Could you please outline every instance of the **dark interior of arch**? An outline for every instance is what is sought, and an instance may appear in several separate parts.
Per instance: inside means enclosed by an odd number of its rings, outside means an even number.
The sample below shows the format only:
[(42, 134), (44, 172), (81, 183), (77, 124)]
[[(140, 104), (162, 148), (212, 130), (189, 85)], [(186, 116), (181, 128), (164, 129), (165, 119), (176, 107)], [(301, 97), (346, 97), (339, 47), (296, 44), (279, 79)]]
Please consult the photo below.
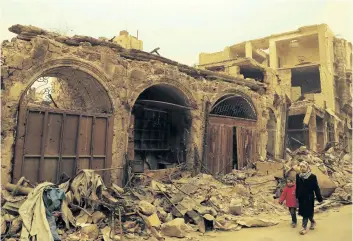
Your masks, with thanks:
[(148, 88), (141, 93), (137, 100), (149, 100), (160, 101), (179, 105), (184, 106), (189, 106), (189, 104), (185, 96), (181, 91), (174, 87), (164, 84), (160, 84)]
[(134, 123), (133, 139), (134, 139), (133, 147), (134, 153), (134, 163), (142, 163), (144, 170), (148, 169), (151, 170), (162, 169), (174, 167), (179, 163), (186, 162), (187, 148), (189, 141), (189, 136), (191, 124), (191, 119), (190, 112), (188, 108), (189, 104), (184, 94), (177, 88), (164, 84), (160, 84), (150, 87), (143, 91), (137, 99), (132, 111)]
[(257, 116), (254, 108), (251, 102), (246, 99), (242, 96), (238, 95), (228, 95), (219, 99), (215, 104), (212, 109), (210, 114), (218, 115), (223, 116), (234, 117), (253, 120), (257, 120)]
[(62, 109), (99, 113), (112, 113), (113, 110), (111, 101), (104, 87), (93, 77), (85, 72), (68, 67), (59, 68), (53, 69), (42, 74), (41, 77), (36, 80), (28, 90), (24, 97), (23, 101), (25, 105), (48, 107)]

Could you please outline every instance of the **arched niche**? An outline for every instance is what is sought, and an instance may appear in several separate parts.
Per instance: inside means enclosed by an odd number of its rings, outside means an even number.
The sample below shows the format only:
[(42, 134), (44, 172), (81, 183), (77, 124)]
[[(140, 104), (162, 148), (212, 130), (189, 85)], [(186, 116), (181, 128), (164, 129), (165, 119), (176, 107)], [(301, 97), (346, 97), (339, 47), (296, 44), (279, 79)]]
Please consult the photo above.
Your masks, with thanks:
[(160, 83), (147, 88), (140, 93), (133, 106), (130, 121), (130, 126), (128, 152), (128, 158), (133, 164), (133, 171), (136, 172), (150, 170), (162, 169), (174, 167), (186, 161), (186, 152), (189, 141), (191, 123), (190, 104), (188, 98), (178, 87), (167, 84)]
[(245, 99), (244, 96), (235, 94), (236, 95), (226, 95), (222, 97), (218, 100), (216, 102), (212, 108), (210, 114), (215, 115), (231, 117), (234, 117), (244, 119), (253, 120), (257, 120), (257, 115), (254, 107), (250, 100), (249, 101), (246, 97)]
[(226, 94), (217, 100), (212, 107), (209, 114), (206, 132), (207, 139), (206, 144), (206, 159), (205, 161), (207, 172), (217, 175), (230, 173), (234, 169), (241, 169), (249, 165), (254, 162), (257, 156), (257, 129), (257, 114), (250, 98), (243, 94)]
[[(102, 169), (111, 166), (111, 146), (113, 133), (112, 129), (113, 125), (112, 119), (113, 109), (112, 102), (106, 90), (99, 81), (85, 71), (69, 66), (60, 67), (56, 66), (48, 69), (34, 79), (30, 86), (26, 90), (20, 99), (15, 153), (14, 182), (23, 175), (33, 183), (47, 181), (58, 183), (65, 176), (73, 177), (80, 169)], [(109, 174), (104, 176), (105, 180), (109, 181)]]

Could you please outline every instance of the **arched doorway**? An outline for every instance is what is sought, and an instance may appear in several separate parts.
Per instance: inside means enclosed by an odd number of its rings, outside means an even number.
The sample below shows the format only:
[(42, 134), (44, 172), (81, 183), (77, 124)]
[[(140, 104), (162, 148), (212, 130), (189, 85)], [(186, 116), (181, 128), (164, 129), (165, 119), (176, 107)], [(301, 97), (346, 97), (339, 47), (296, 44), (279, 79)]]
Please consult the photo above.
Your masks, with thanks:
[(257, 152), (256, 149), (256, 137), (257, 133), (255, 129), (256, 126), (257, 116), (255, 109), (250, 99), (243, 95), (238, 94), (224, 95), (215, 103), (211, 109), (208, 120), (207, 133), (207, 149), (206, 160), (207, 170), (214, 175), (230, 173), (234, 169), (240, 169), (245, 167), (254, 160)]
[[(23, 175), (33, 183), (47, 181), (55, 183), (59, 182), (62, 175), (72, 177), (79, 169), (102, 169), (111, 165), (112, 121), (113, 106), (105, 88), (92, 76), (82, 71), (69, 67), (59, 67), (45, 72), (29, 87), (21, 98), (20, 104), (15, 153), (14, 178), (15, 182)], [(104, 176), (105, 181), (109, 182), (109, 174)]]
[(275, 115), (272, 109), (268, 109), (269, 114), (269, 118), (267, 122), (267, 128), (268, 138), (266, 147), (267, 155), (272, 156), (270, 157), (275, 157), (276, 138), (276, 123), (277, 123)]
[(132, 162), (133, 172), (141, 172), (148, 170), (164, 169), (174, 167), (186, 161), (186, 151), (189, 140), (189, 135), (191, 124), (190, 108), (188, 98), (177, 88), (167, 84), (158, 84), (145, 89), (138, 97), (133, 107), (130, 120), (130, 126), (128, 152), (128, 159)]

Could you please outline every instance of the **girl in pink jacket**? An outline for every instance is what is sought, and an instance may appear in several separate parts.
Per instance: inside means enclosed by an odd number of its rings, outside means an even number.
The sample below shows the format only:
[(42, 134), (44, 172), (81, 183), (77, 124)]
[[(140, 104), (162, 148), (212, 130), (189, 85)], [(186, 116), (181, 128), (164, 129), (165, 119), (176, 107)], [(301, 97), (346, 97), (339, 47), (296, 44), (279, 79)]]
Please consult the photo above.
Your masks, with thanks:
[(292, 227), (295, 228), (297, 224), (296, 210), (297, 208), (297, 202), (295, 194), (296, 186), (294, 180), (290, 179), (287, 180), (287, 184), (284, 188), (280, 197), (279, 203), (281, 204), (285, 201), (291, 215), (292, 219)]

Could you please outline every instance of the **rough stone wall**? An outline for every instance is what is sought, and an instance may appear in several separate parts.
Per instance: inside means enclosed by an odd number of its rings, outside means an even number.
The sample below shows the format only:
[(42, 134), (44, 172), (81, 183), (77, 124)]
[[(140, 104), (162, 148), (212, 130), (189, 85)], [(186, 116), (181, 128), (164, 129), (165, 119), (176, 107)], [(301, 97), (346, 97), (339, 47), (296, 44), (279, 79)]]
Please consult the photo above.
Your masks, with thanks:
[[(93, 46), (89, 43), (83, 42), (75, 46), (59, 42), (49, 36), (37, 35), (30, 38), (21, 37), (15, 38), (10, 42), (6, 41), (2, 42), (2, 66), (1, 76), (3, 84), (2, 97), (2, 155), (2, 184), (10, 181), (11, 177), (18, 111), (21, 98), (34, 81), (43, 74), (63, 67), (85, 72), (97, 80), (104, 88), (112, 103), (114, 120), (112, 156), (112, 166), (116, 167), (124, 165), (124, 156), (127, 149), (128, 129), (131, 110), (140, 93), (148, 87), (161, 83), (173, 86), (181, 90), (187, 98), (192, 107), (196, 107), (191, 112), (192, 119), (191, 140), (188, 147), (189, 152), (187, 158), (190, 167), (193, 167), (194, 146), (198, 152), (199, 157), (201, 158), (204, 128), (204, 107), (205, 101), (210, 101), (213, 105), (222, 95), (230, 93), (241, 93), (251, 98), (258, 114), (258, 128), (260, 135), (260, 140), (258, 144), (258, 150), (263, 156), (266, 146), (266, 116), (262, 113), (273, 100), (270, 93), (266, 95), (260, 94), (247, 87), (234, 83), (217, 80), (210, 81), (201, 78), (197, 79), (182, 72), (176, 67), (156, 60), (140, 61), (123, 58), (116, 49), (105, 46)], [(120, 168), (112, 173), (112, 182), (122, 183), (123, 174)]]

